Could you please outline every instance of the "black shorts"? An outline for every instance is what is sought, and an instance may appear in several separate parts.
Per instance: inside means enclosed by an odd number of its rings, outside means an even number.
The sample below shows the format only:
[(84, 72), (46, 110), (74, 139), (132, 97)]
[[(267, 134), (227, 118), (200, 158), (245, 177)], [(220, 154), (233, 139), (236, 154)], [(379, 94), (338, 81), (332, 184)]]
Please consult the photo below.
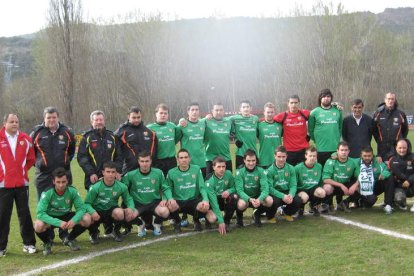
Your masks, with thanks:
[(176, 200), (177, 203), (179, 207), (179, 211), (183, 213), (188, 213), (186, 214), (194, 215), (197, 211), (196, 209), (198, 204), (202, 201), (201, 200), (200, 198), (195, 198), (197, 199), (185, 200)]
[[(66, 222), (70, 221), (73, 217), (74, 215), (75, 217), (75, 212), (70, 212), (61, 216), (51, 216), (55, 218)], [(54, 228), (58, 228), (60, 227), (52, 226), (50, 227)]]
[(309, 197), (313, 197), (315, 190), (320, 186), (314, 186), (313, 188), (307, 189), (298, 189), (296, 194), (299, 194), (301, 192), (305, 192)]
[(108, 224), (113, 222), (112, 214), (113, 210), (121, 207), (116, 206), (115, 207), (111, 207), (110, 209), (102, 211), (97, 211), (100, 217), (99, 221), (96, 223), (101, 223)]
[(155, 214), (155, 210), (161, 201), (162, 200), (154, 200), (154, 201), (148, 204), (145, 204), (135, 203), (135, 207), (138, 211), (138, 216), (149, 215), (153, 215)]

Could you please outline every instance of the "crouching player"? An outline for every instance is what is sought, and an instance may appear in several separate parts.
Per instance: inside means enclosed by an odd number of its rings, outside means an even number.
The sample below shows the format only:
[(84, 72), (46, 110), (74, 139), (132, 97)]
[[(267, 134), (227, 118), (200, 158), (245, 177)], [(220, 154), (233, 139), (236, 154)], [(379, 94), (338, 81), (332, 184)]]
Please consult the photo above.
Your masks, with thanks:
[[(44, 245), (43, 254), (47, 255), (51, 254), (52, 241), (48, 233), (47, 228), (54, 227), (64, 230), (72, 229), (72, 231), (64, 238), (63, 243), (71, 248), (69, 249), (76, 251), (80, 249), (76, 242), (76, 237), (83, 233), (90, 224), (91, 222), (91, 218), (89, 214), (85, 214), (86, 210), (83, 202), (77, 190), (72, 186), (68, 186), (68, 177), (65, 168), (57, 168), (52, 173), (54, 188), (43, 192), (37, 207), (37, 219), (34, 224), (35, 231), (39, 238), (43, 241)], [(74, 204), (76, 212), (71, 211)]]
[[(355, 161), (348, 157), (350, 151), (347, 143), (343, 141), (338, 144), (337, 151), (337, 158), (334, 159), (330, 158), (324, 165), (322, 177), (324, 184), (324, 189), (326, 193), (326, 201), (330, 206), (330, 210), (333, 210), (332, 200), (334, 195), (337, 196), (337, 210), (348, 212), (350, 212), (349, 205), (348, 207), (350, 201), (354, 201), (357, 195), (354, 193), (357, 191), (358, 185), (356, 181), (359, 172), (356, 167), (357, 166)], [(349, 197), (343, 201), (342, 198), (345, 194)]]
[[(120, 228), (121, 224), (124, 220), (129, 222), (136, 218), (138, 213), (135, 208), (133, 199), (129, 194), (128, 189), (125, 184), (116, 180), (117, 171), (116, 170), (117, 166), (113, 161), (104, 162), (103, 169), (103, 178), (90, 187), (85, 200), (85, 203), (87, 211), (91, 215), (93, 223), (89, 228), (90, 234), (90, 240), (92, 244), (99, 244), (99, 223), (110, 224), (114, 223), (114, 240), (118, 242), (122, 241), (123, 237), (120, 232)], [(119, 207), (119, 198), (121, 198), (127, 207), (124, 209)]]
[[(123, 177), (122, 181), (128, 188), (130, 194), (134, 201), (139, 217), (155, 217), (153, 223), (154, 228), (153, 235), (157, 236), (161, 235), (161, 226), (163, 219), (167, 219), (170, 213), (167, 204), (167, 200), (171, 200), (172, 196), (170, 187), (167, 184), (162, 171), (159, 169), (150, 167), (152, 164), (151, 153), (144, 151), (138, 154), (138, 160), (139, 168), (129, 172)], [(142, 237), (146, 235), (145, 225), (140, 218), (137, 217), (134, 221), (138, 224), (138, 236)]]
[[(254, 211), (254, 222), (256, 227), (261, 227), (261, 222), (260, 215), (268, 208), (272, 206), (273, 202), (272, 197), (269, 196), (269, 187), (265, 170), (257, 166), (257, 156), (254, 150), (248, 149), (245, 153), (243, 158), (245, 166), (238, 170), (237, 171), (235, 181), (236, 190), (239, 198), (237, 205), (237, 209), (243, 213), (249, 206), (257, 210)], [(240, 228), (244, 226), (243, 217), (237, 216), (237, 224)]]
[(360, 193), (359, 203), (361, 207), (372, 207), (378, 199), (378, 195), (384, 192), (384, 202), (385, 204), (384, 211), (387, 215), (392, 213), (392, 207), (394, 192), (394, 185), (392, 177), (385, 164), (386, 163), (378, 163), (376, 158), (374, 158), (373, 149), (369, 146), (361, 150), (361, 157), (358, 161), (358, 166), (357, 171), (359, 172), (358, 181), (359, 195)]
[[(230, 221), (236, 209), (237, 196), (234, 184), (234, 179), (230, 170), (226, 170), (226, 161), (222, 156), (218, 156), (213, 159), (212, 164), (213, 172), (207, 179), (205, 183), (208, 192), (210, 204), (213, 211), (211, 217), (207, 216), (207, 220), (211, 222), (218, 220), (220, 234), (224, 234), (229, 231)], [(224, 211), (224, 220), (221, 212), (221, 211)]]
[(326, 196), (325, 190), (322, 187), (322, 165), (317, 162), (317, 149), (313, 146), (311, 146), (306, 149), (305, 156), (305, 161), (295, 166), (296, 175), (297, 179), (297, 187), (298, 191), (297, 193), (301, 200), (302, 205), (298, 215), (303, 215), (303, 209), (305, 204), (309, 201), (311, 209), (315, 217), (320, 215), (319, 211), (318, 206)]
[(189, 152), (185, 149), (180, 149), (177, 154), (177, 160), (178, 166), (168, 171), (167, 182), (171, 189), (172, 195), (172, 199), (168, 201), (167, 206), (171, 213), (170, 217), (174, 220), (174, 230), (176, 234), (181, 232), (180, 218), (179, 215), (180, 212), (189, 214), (193, 216), (194, 226), (194, 231), (203, 231), (199, 219), (200, 213), (206, 214), (211, 212), (208, 197), (200, 167), (196, 165), (190, 165), (190, 157)]
[(280, 146), (275, 149), (275, 161), (268, 170), (267, 174), (269, 185), (269, 191), (273, 201), (272, 208), (267, 212), (267, 216), (270, 222), (274, 222), (276, 218), (274, 218), (277, 208), (283, 206), (283, 212), (285, 220), (289, 221), (293, 221), (292, 215), (296, 213), (301, 206), (302, 202), (301, 198), (296, 194), (297, 190), (297, 180), (294, 167), (286, 162), (287, 158), (287, 151), (284, 146)]

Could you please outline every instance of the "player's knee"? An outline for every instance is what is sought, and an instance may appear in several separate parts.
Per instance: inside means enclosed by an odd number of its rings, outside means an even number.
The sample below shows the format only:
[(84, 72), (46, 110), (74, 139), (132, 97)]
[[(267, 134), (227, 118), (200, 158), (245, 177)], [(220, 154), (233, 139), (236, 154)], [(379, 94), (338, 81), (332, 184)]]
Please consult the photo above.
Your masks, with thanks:
[(240, 211), (244, 211), (247, 207), (249, 205), (242, 199), (239, 199), (237, 203), (237, 209), (242, 210)]
[(34, 231), (37, 233), (41, 233), (45, 231), (46, 231), (47, 227), (47, 225), (43, 222), (44, 221), (36, 220), (34, 224)]
[(115, 208), (112, 212), (112, 218), (119, 221), (122, 220), (124, 220), (124, 210), (121, 208)]
[(314, 196), (318, 198), (324, 198), (326, 197), (326, 193), (324, 189), (319, 187), (314, 191)]
[(159, 216), (163, 218), (167, 218), (168, 217), (170, 213), (168, 208), (166, 207), (159, 207), (161, 206), (157, 207), (155, 211), (157, 214)]
[(325, 190), (326, 195), (331, 195), (333, 193), (334, 189), (330, 184), (326, 184), (323, 186), (324, 192)]
[(266, 207), (270, 208), (273, 204), (273, 198), (271, 196), (267, 196), (264, 201), (264, 204), (262, 204)]
[(207, 220), (211, 223), (214, 223), (217, 219), (216, 214), (215, 216), (214, 212), (211, 211), (213, 210), (209, 210), (206, 215)]
[(308, 203), (309, 198), (308, 194), (305, 192), (302, 191), (298, 193), (298, 196), (301, 200), (304, 205), (307, 201)]
[(84, 214), (80, 223), (80, 225), (86, 228), (90, 226), (92, 221), (92, 219), (90, 215), (88, 214)]

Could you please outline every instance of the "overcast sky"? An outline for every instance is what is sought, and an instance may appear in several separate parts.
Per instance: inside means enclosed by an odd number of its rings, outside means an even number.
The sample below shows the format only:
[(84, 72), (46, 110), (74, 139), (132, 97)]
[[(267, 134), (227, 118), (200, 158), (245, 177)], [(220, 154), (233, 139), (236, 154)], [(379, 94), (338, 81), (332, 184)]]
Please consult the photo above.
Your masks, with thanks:
[[(264, 16), (287, 15), (291, 14), (296, 4), (309, 11), (315, 2), (311, 0), (255, 0), (251, 1), (245, 0), (137, 0), (82, 0), (84, 14), (89, 18), (94, 19), (100, 18), (106, 20), (120, 18), (131, 12), (138, 11), (145, 13), (154, 13), (161, 12), (167, 18), (199, 18), (208, 17), (214, 15), (222, 17), (245, 16)], [(46, 26), (46, 15), (49, 3), (49, 0), (2, 0), (0, 6), (0, 36), (12, 36), (36, 32)], [(347, 11), (370, 11), (376, 13), (382, 12), (386, 8), (409, 7), (414, 7), (414, 0), (345, 0), (339, 1), (336, 0), (332, 1), (322, 1), (326, 3), (332, 2), (336, 4), (341, 1)]]

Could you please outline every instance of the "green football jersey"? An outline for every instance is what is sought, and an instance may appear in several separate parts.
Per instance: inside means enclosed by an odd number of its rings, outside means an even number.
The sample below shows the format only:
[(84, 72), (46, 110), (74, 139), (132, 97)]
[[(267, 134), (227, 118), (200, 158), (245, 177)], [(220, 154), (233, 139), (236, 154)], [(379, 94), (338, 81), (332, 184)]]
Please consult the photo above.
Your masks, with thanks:
[(204, 140), (206, 148), (206, 161), (211, 161), (217, 156), (222, 156), (226, 161), (231, 160), (230, 153), (230, 147), (229, 142), (231, 127), (231, 122), (227, 120), (218, 120), (214, 119), (209, 120), (205, 120), (206, 124), (205, 134), (205, 138)]
[(355, 181), (358, 177), (358, 171), (357, 166), (355, 161), (349, 158), (344, 162), (342, 162), (337, 159), (336, 160), (332, 159), (328, 159), (323, 169), (322, 180), (330, 179), (343, 184), (351, 184), (350, 181)]
[(254, 115), (248, 117), (244, 117), (241, 115), (234, 115), (228, 118), (232, 123), (232, 127), (231, 132), (235, 135), (236, 139), (243, 143), (242, 147), (236, 149), (236, 156), (243, 156), (247, 149), (251, 149), (257, 152), (257, 148), (256, 143), (257, 135), (258, 117)]
[(77, 190), (73, 186), (68, 186), (65, 191), (63, 195), (58, 195), (55, 189), (53, 188), (46, 191), (41, 194), (41, 197), (36, 210), (37, 219), (47, 224), (54, 226), (59, 227), (62, 221), (56, 217), (62, 216), (67, 214), (72, 211), (72, 206), (75, 206), (76, 212), (74, 216), (71, 220), (76, 224), (80, 222), (82, 218), (86, 211), (84, 204)]
[(116, 180), (112, 186), (105, 185), (103, 178), (90, 187), (90, 188), (85, 199), (86, 206), (89, 213), (93, 212), (94, 210), (99, 211), (106, 211), (114, 207), (119, 207), (119, 199), (121, 198), (128, 208), (135, 210), (134, 202), (132, 198), (129, 194), (127, 186), (123, 183)]
[(181, 171), (178, 166), (170, 170), (167, 175), (167, 182), (171, 189), (172, 193), (172, 197), (176, 200), (190, 200), (198, 198), (201, 196), (202, 200), (208, 202), (208, 197), (200, 167), (196, 165), (191, 165), (187, 171)]
[(168, 158), (175, 157), (176, 151), (176, 144), (179, 139), (179, 135), (177, 127), (171, 122), (167, 122), (163, 124), (159, 123), (153, 123), (146, 126), (156, 133), (157, 140), (158, 144), (157, 153), (157, 159), (163, 159)]
[(269, 166), (275, 161), (274, 156), (274, 151), (281, 143), (282, 125), (276, 122), (270, 123), (263, 121), (258, 124), (258, 135), (260, 148), (259, 149), (259, 162), (261, 166)]
[(268, 168), (267, 173), (268, 180), (269, 184), (269, 190), (270, 194), (283, 200), (284, 195), (288, 194), (294, 197), (297, 191), (297, 180), (295, 170), (293, 166), (287, 163), (285, 163), (284, 167), (280, 168), (273, 163), (271, 167)]
[(301, 162), (301, 163), (295, 166), (296, 175), (297, 179), (297, 189), (300, 190), (308, 190), (313, 188), (317, 186), (322, 186), (322, 165), (318, 163), (316, 163), (311, 167), (307, 167), (304, 162)]
[(342, 112), (335, 107), (332, 106), (331, 108), (325, 109), (318, 107), (312, 110), (308, 122), (308, 130), (311, 137), (314, 142), (315, 142), (318, 152), (332, 152), (336, 151), (337, 146), (340, 141), (342, 130)]
[(181, 143), (181, 148), (188, 150), (190, 154), (191, 160), (191, 164), (197, 165), (201, 168), (206, 168), (206, 159), (204, 143), (205, 125), (205, 120), (198, 120), (197, 122), (193, 122), (186, 120), (187, 123), (185, 127), (177, 126), (180, 131)]
[(260, 199), (262, 201), (268, 196), (269, 192), (269, 186), (267, 180), (266, 171), (261, 168), (256, 166), (252, 172), (248, 170), (244, 167), (238, 170), (235, 177), (235, 184), (237, 193), (242, 200), (248, 202), (250, 198)]
[(210, 188), (210, 189), (214, 191), (215, 195), (219, 196), (225, 191), (226, 191), (230, 194), (235, 193), (236, 191), (234, 182), (234, 178), (231, 172), (227, 170), (226, 170), (222, 178), (218, 178), (214, 173), (207, 179), (205, 181), (206, 186)]
[(152, 203), (153, 201), (162, 199), (164, 200), (168, 200), (172, 198), (172, 196), (170, 188), (166, 182), (162, 171), (156, 168), (151, 168), (150, 172), (146, 174), (143, 173), (138, 169), (129, 172), (122, 178), (122, 182), (127, 186), (130, 194), (134, 201), (134, 202), (139, 203), (145, 205)]

